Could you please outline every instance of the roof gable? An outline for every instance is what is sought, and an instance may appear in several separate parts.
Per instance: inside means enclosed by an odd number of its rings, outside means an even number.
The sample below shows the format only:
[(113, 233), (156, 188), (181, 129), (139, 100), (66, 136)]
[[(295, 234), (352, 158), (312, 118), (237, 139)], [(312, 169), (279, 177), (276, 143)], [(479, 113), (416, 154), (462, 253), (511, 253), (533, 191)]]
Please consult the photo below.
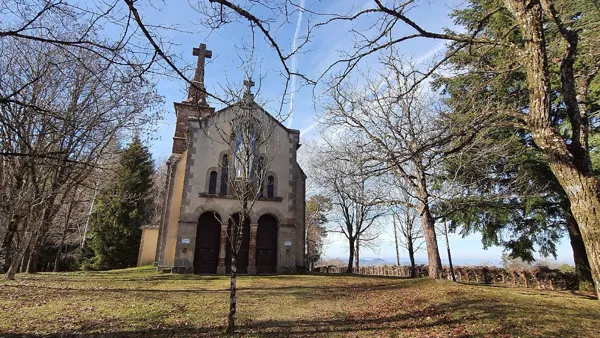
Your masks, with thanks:
[[(287, 128), (287, 127), (261, 106), (254, 101), (251, 101), (250, 104), (252, 108), (262, 112), (264, 114), (272, 121), (279, 126), (289, 134), (299, 134), (300, 132), (299, 130)], [(213, 117), (223, 112), (227, 111), (236, 107), (240, 106), (243, 102), (239, 101), (217, 111), (215, 111)]]

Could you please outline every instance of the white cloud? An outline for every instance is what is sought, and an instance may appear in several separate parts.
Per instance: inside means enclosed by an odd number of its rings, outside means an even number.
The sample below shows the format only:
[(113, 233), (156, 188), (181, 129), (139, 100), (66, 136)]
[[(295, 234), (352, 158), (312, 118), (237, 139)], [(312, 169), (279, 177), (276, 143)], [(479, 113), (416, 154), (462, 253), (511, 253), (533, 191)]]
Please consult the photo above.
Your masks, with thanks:
[(440, 52), (446, 48), (446, 46), (445, 42), (440, 42), (435, 46), (424, 54), (419, 57), (415, 60), (415, 65), (419, 65), (425, 63), (433, 58), (439, 54), (440, 54)]
[[(292, 124), (294, 116), (294, 103), (296, 88), (296, 76), (292, 76), (291, 80), (290, 91), (290, 100), (289, 105), (287, 127), (289, 128)], [(297, 47), (297, 40), (299, 36), (302, 23), (302, 19), (304, 11), (305, 0), (301, 0), (298, 11), (297, 21), (293, 38), (292, 43), (292, 51), (295, 51)], [(291, 62), (291, 71), (296, 73), (297, 63), (297, 56), (293, 54)]]

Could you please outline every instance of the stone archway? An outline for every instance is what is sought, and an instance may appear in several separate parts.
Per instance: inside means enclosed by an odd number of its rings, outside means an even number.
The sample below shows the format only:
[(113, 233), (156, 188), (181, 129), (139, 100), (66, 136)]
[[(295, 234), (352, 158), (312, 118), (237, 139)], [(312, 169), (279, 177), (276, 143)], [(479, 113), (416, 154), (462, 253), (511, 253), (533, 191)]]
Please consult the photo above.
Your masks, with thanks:
[(193, 263), (194, 267), (194, 273), (209, 274), (215, 274), (217, 269), (220, 244), (220, 239), (221, 227), (219, 214), (212, 212), (204, 212), (198, 219)]
[(256, 237), (256, 269), (257, 273), (276, 273), (277, 267), (278, 227), (277, 220), (274, 216), (267, 214), (260, 216), (258, 223), (258, 227)]
[[(242, 239), (242, 243), (239, 251), (237, 257), (237, 273), (248, 273), (249, 255), (250, 222), (250, 218), (246, 217), (243, 228)], [(226, 272), (229, 273), (231, 272), (231, 245), (230, 236), (233, 224), (238, 224), (240, 217), (239, 213), (234, 213), (229, 219), (227, 234), (228, 234), (226, 250), (226, 258), (225, 262), (226, 268)]]

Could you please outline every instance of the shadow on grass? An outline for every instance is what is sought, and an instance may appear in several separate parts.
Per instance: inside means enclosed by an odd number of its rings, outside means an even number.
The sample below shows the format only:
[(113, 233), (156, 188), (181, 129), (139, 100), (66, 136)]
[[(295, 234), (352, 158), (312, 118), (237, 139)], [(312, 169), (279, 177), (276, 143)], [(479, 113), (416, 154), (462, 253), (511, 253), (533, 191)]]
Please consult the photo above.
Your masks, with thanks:
[[(323, 334), (328, 335), (334, 333), (362, 332), (366, 331), (395, 330), (427, 328), (432, 328), (437, 325), (451, 323), (443, 320), (439, 321), (414, 323), (414, 320), (422, 316), (434, 316), (436, 311), (426, 310), (411, 313), (373, 318), (363, 318), (355, 320), (349, 320), (345, 318), (333, 318), (318, 320), (301, 320), (281, 321), (275, 320), (240, 323), (237, 327), (237, 334), (242, 336), (253, 335), (263, 337), (293, 337), (312, 336)], [(166, 326), (155, 329), (149, 329), (137, 331), (107, 331), (104, 326), (97, 327), (93, 325), (87, 325), (79, 332), (59, 332), (46, 335), (12, 334), (0, 334), (3, 337), (96, 337), (100, 338), (115, 337), (213, 337), (223, 335), (224, 327), (220, 326), (212, 327)], [(92, 332), (94, 331), (106, 331), (104, 332)]]
[[(549, 297), (570, 297), (567, 292), (544, 290), (509, 288), (488, 285), (464, 284), (474, 289), (451, 288), (448, 294), (452, 293), (452, 299), (438, 302), (435, 298), (423, 304), (416, 300), (411, 306), (402, 307), (401, 303), (384, 311), (376, 306), (363, 309), (354, 308), (350, 298), (339, 311), (324, 313), (319, 319), (271, 320), (254, 321), (252, 320), (239, 320), (238, 333), (243, 336), (282, 337), (304, 337), (352, 334), (357, 335), (390, 336), (394, 331), (406, 336), (459, 336), (463, 337), (494, 336), (579, 336), (600, 337), (600, 310), (595, 302), (590, 300), (590, 306), (585, 311), (570, 305), (567, 298), (562, 304), (542, 303), (526, 297), (514, 297), (517, 293), (525, 295)], [(238, 290), (246, 296), (255, 295), (277, 297), (279, 293), (292, 294), (301, 299), (325, 301), (351, 295), (358, 297), (373, 297), (371, 291), (382, 290), (405, 292), (406, 296), (416, 299), (418, 294), (412, 292), (421, 290), (426, 292), (431, 289), (411, 289), (425, 283), (433, 287), (453, 284), (447, 281), (434, 281), (427, 279), (414, 279), (397, 283), (401, 278), (389, 276), (325, 275), (326, 279), (341, 277), (362, 277), (372, 279), (374, 283), (354, 283), (338, 280), (330, 285), (293, 285), (296, 279), (305, 279), (304, 275), (274, 275), (265, 278), (280, 278), (291, 282), (280, 286), (264, 287), (265, 283), (242, 287)], [(213, 337), (222, 335), (223, 326), (200, 327), (185, 325), (161, 325), (156, 328), (133, 331), (127, 328), (127, 322), (117, 323), (98, 323), (86, 318), (78, 331), (66, 331), (42, 335), (0, 332), (0, 337), (175, 337)], [(228, 293), (227, 289), (186, 288), (182, 290), (140, 288), (70, 288), (41, 285), (44, 280), (40, 279), (34, 284), (9, 284), (4, 287), (50, 289), (56, 297), (66, 296), (70, 293), (107, 292), (129, 293), (134, 292), (167, 295), (175, 293), (201, 294), (221, 292)], [(488, 294), (501, 289), (509, 289), (515, 292), (500, 294), (491, 299)], [(263, 276), (249, 276), (240, 278), (251, 282), (254, 278), (258, 283)], [(144, 278), (132, 278), (132, 282), (147, 281), (148, 276)], [(194, 280), (200, 282), (206, 277), (195, 276)], [(385, 298), (389, 293), (376, 294)], [(380, 303), (390, 301), (382, 297)], [(208, 277), (219, 280), (224, 277)]]
[[(528, 304), (507, 305), (479, 300), (463, 300), (459, 299), (418, 310), (409, 310), (396, 314), (378, 313), (356, 317), (340, 316), (315, 320), (277, 320), (240, 322), (238, 326), (238, 334), (242, 336), (279, 337), (308, 337), (320, 335), (326, 336), (351, 333), (360, 335), (369, 334), (376, 336), (388, 336), (395, 332), (408, 336), (438, 335), (468, 337), (491, 336), (578, 336), (587, 333), (569, 326), (568, 320), (554, 316), (542, 307)], [(204, 327), (195, 327), (183, 325), (173, 326), (161, 326), (155, 329), (146, 329), (138, 331), (108, 329), (104, 326), (96, 324), (84, 325), (79, 332), (68, 331), (42, 335), (0, 333), (1, 337), (96, 337), (100, 338), (117, 337), (208, 337), (221, 336), (224, 328), (220, 326)], [(582, 313), (574, 314), (567, 311), (566, 315), (576, 315), (589, 320), (597, 320), (593, 313)], [(597, 336), (599, 332), (587, 332), (588, 336)]]
[[(398, 290), (409, 287), (414, 287), (416, 283), (424, 283), (428, 281), (424, 280), (409, 284), (383, 283), (371, 284), (367, 285), (359, 284), (326, 286), (322, 285), (290, 285), (269, 287), (259, 286), (238, 286), (237, 290), (242, 294), (273, 293), (290, 293), (313, 294), (318, 298), (326, 299), (338, 295), (346, 295), (354, 293), (391, 290)], [(192, 294), (215, 293), (229, 293), (229, 288), (187, 288), (183, 289), (163, 288), (144, 288), (134, 287), (130, 288), (108, 287), (99, 286), (97, 287), (75, 287), (34, 284), (10, 284), (2, 286), (9, 288), (24, 289), (50, 290), (62, 293), (67, 293), (71, 292), (84, 293), (88, 292), (95, 294), (99, 292), (106, 293), (159, 293), (164, 294), (171, 293), (187, 293)]]
[[(224, 327), (206, 328), (199, 328), (187, 326), (164, 326), (156, 329), (148, 329), (137, 331), (112, 331), (105, 328), (96, 328), (96, 330), (104, 332), (60, 332), (48, 334), (18, 334), (10, 333), (8, 334), (0, 332), (0, 337), (13, 338), (39, 338), (37, 337), (52, 338), (91, 337), (98, 338), (109, 338), (114, 337), (118, 338), (127, 337), (212, 337), (223, 336)], [(90, 331), (96, 331), (90, 328), (86, 328)]]
[(594, 332), (588, 332), (581, 328), (573, 328), (573, 317), (588, 323), (600, 323), (599, 318), (600, 311), (582, 311), (567, 305), (548, 308), (538, 304), (524, 301), (511, 303), (509, 299), (508, 304), (479, 297), (465, 299), (467, 295), (421, 309), (396, 309), (407, 312), (394, 314), (382, 313), (369, 314), (361, 316), (347, 316), (340, 318), (325, 318), (321, 320), (273, 321), (248, 322), (243, 328), (243, 333), (258, 333), (262, 336), (311, 336), (317, 334), (370, 332), (377, 336), (383, 336), (393, 332), (401, 332), (409, 336), (420, 336), (424, 334), (433, 336), (448, 335), (466, 337), (478, 337), (484, 335), (533, 336), (548, 337), (583, 336), (596, 337), (600, 336), (600, 326), (592, 324)]
[(533, 288), (517, 287), (513, 287), (506, 285), (482, 284), (467, 283), (461, 282), (455, 282), (458, 284), (478, 288), (508, 289), (517, 291), (518, 290), (520, 294), (527, 295), (542, 295), (546, 297), (558, 297), (563, 296), (567, 293), (578, 298), (597, 301), (598, 297), (590, 292), (583, 292), (575, 290), (561, 290), (543, 289)]

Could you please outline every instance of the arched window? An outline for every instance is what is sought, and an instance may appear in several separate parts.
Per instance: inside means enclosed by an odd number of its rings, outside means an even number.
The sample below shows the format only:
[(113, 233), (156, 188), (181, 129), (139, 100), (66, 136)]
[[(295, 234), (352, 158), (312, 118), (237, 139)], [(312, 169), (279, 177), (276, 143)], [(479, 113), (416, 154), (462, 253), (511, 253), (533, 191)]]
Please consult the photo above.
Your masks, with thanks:
[(211, 171), (209, 179), (209, 189), (208, 193), (211, 194), (216, 194), (217, 178), (217, 172), (215, 171)]
[(233, 128), (235, 133), (233, 148), (233, 173), (235, 178), (248, 178), (247, 175), (252, 175), (256, 148), (256, 133), (254, 129), (254, 121), (245, 119), (241, 119), (234, 122)]
[(223, 195), (227, 195), (228, 174), (228, 155), (224, 154), (222, 158), (222, 172), (221, 177), (220, 194)]
[(270, 175), (269, 174), (267, 181), (267, 198), (274, 198), (274, 176)]

